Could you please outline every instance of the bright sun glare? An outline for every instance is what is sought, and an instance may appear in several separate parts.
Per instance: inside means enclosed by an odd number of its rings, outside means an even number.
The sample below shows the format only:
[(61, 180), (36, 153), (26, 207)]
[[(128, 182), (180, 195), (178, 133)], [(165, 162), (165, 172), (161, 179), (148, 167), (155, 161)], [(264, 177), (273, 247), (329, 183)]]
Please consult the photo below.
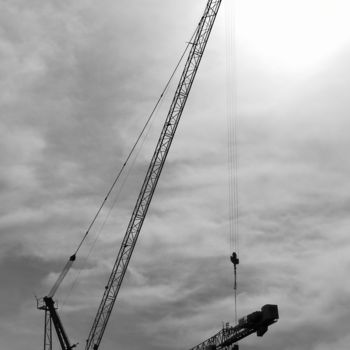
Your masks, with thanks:
[(349, 19), (350, 7), (350, 1), (346, 0), (249, 0), (242, 1), (235, 0), (236, 36), (239, 46), (260, 57), (266, 65), (271, 65), (275, 69), (292, 73), (317, 68), (325, 60), (350, 43), (350, 23)]

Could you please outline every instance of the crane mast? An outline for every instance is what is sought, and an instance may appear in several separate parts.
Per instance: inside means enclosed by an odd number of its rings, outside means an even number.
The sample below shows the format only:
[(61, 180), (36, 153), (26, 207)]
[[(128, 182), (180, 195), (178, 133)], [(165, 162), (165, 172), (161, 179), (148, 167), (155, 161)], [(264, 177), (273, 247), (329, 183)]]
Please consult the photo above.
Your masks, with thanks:
[(49, 311), (50, 315), (50, 321), (51, 323), (51, 320), (54, 325), (58, 339), (63, 350), (70, 350), (77, 346), (75, 345), (71, 345), (67, 335), (57, 312), (56, 311), (55, 304), (52, 298), (50, 297), (44, 297), (44, 302), (48, 311)]
[(97, 350), (99, 346), (113, 308), (136, 243), (159, 178), (185, 105), (197, 71), (222, 0), (208, 0), (204, 13), (198, 25), (190, 51), (174, 96), (151, 161), (125, 234), (119, 251), (95, 318), (86, 342), (86, 350)]

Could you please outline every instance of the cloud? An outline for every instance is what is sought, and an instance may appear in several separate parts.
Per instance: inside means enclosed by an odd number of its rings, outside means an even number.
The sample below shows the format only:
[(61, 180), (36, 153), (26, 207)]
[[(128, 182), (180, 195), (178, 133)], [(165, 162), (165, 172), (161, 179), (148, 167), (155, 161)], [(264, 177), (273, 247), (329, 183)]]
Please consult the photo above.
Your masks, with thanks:
[[(190, 5), (156, 1), (124, 4), (107, 1), (98, 2), (33, 1), (30, 5), (20, 2), (4, 2), (1, 14), (1, 113), (0, 146), (2, 203), (0, 207), (2, 301), (0, 346), (9, 349), (40, 346), (42, 342), (42, 316), (36, 308), (33, 292), (44, 296), (84, 233), (138, 134), (194, 26), (194, 18), (199, 19), (203, 4), (199, 0)], [(300, 49), (296, 40), (288, 50), (277, 55), (272, 41), (257, 43), (253, 32), (244, 32), (255, 16), (251, 17), (254, 1), (238, 6), (237, 57), (237, 111), (238, 117), (240, 265), (238, 269), (239, 315), (251, 313), (267, 303), (279, 304), (281, 320), (261, 339), (251, 336), (240, 343), (246, 349), (306, 349), (321, 350), (327, 347), (347, 348), (348, 301), (348, 208), (348, 120), (349, 50), (343, 41), (316, 62), (322, 62), (305, 71), (303, 63), (289, 70), (284, 58), (291, 48)], [(232, 266), (229, 260), (233, 247), (229, 240), (226, 150), (226, 78), (224, 47), (224, 17), (221, 13), (205, 55), (136, 248), (103, 341), (104, 349), (116, 348), (176, 349), (193, 346), (218, 331), (223, 322), (234, 320)], [(116, 206), (114, 193), (79, 254), (77, 261), (57, 295), (61, 317), (71, 339), (82, 343), (87, 335), (129, 218), (172, 95), (169, 91), (138, 156), (130, 162), (119, 186)], [(279, 4), (280, 19), (272, 16), (267, 31), (288, 17)], [(258, 7), (267, 15), (272, 1)], [(275, 57), (277, 68), (266, 62), (266, 57)], [(269, 40), (262, 29), (258, 38)], [(338, 30), (346, 26), (342, 16)], [(306, 30), (299, 28), (296, 39)], [(268, 51), (262, 58), (260, 48)], [(280, 34), (289, 28), (282, 26)]]

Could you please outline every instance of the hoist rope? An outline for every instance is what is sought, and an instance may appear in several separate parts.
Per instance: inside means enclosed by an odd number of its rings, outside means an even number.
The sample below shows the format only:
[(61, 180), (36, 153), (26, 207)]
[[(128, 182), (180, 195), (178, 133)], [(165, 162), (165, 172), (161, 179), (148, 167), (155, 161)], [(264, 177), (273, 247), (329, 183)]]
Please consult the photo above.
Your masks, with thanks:
[[(230, 254), (233, 250), (239, 257), (239, 231), (238, 218), (239, 214), (238, 191), (238, 162), (237, 121), (238, 117), (237, 108), (237, 69), (236, 56), (235, 23), (234, 19), (235, 11), (235, 4), (233, 0), (233, 3), (226, 3), (225, 20), (226, 44), (226, 100), (227, 106), (226, 112), (227, 116), (228, 162), (228, 187), (229, 215), (229, 228)], [(234, 305), (235, 321), (237, 324), (237, 271), (236, 264), (234, 264)]]
[[(61, 308), (63, 309), (72, 292), (78, 284), (78, 280), (82, 271), (84, 270), (88, 261), (97, 242), (99, 237), (103, 230), (111, 214), (111, 213), (117, 202), (124, 186), (128, 179), (132, 169), (133, 169), (137, 159), (140, 153), (144, 143), (148, 137), (148, 135), (151, 129), (151, 125), (153, 124), (154, 118), (153, 118), (145, 135), (141, 142), (141, 144), (136, 154), (132, 160), (132, 163), (127, 171), (126, 175), (123, 179), (121, 184), (118, 189), (117, 193), (115, 194), (114, 199), (99, 229), (87, 254), (84, 258), (82, 265), (78, 271), (76, 276), (69, 290), (62, 303)], [(168, 91), (165, 91), (163, 97), (165, 97)]]
[[(151, 120), (163, 97), (170, 84), (187, 50), (191, 43), (188, 43), (176, 66), (166, 84), (161, 94), (156, 103), (147, 120), (136, 140), (123, 164), (110, 188), (107, 193), (107, 194), (90, 224), (82, 239), (77, 248), (74, 254), (77, 254), (81, 246), (89, 233), (97, 218), (109, 197), (116, 184), (120, 177), (130, 158), (138, 144), (145, 131)], [(193, 35), (191, 39), (192, 41)]]
[(84, 234), (73, 255), (71, 255), (55, 283), (54, 284), (49, 293), (48, 296), (52, 298), (75, 261), (77, 254), (81, 247), (91, 230), (108, 199), (111, 194), (130, 159), (146, 130), (158, 107), (164, 96), (184, 57), (189, 48), (192, 44), (192, 40), (195, 36), (198, 29), (198, 26), (187, 43), (185, 48), (170, 76), (157, 101), (148, 118), (126, 158), (122, 166), (102, 202)]

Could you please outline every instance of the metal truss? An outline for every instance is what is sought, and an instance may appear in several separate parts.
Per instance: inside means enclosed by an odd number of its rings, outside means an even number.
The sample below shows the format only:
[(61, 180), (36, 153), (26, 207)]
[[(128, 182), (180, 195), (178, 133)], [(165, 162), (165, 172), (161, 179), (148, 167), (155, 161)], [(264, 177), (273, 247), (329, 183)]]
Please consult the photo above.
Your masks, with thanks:
[(154, 192), (174, 136), (191, 88), (203, 54), (218, 11), (222, 0), (208, 0), (204, 13), (200, 21), (184, 68), (173, 99), (153, 156), (135, 206), (123, 240), (112, 271), (107, 284), (98, 310), (86, 343), (86, 350), (97, 350), (99, 346), (109, 318), (114, 305), (131, 257)]
[(216, 334), (203, 342), (190, 349), (191, 350), (201, 350), (210, 349), (210, 346), (215, 346), (215, 349), (226, 350), (231, 350), (236, 342), (256, 332), (256, 329), (245, 329), (239, 326), (232, 327), (226, 324), (224, 328)]
[(43, 350), (52, 350), (52, 319), (49, 310), (49, 308), (47, 307), (42, 299), (37, 299), (37, 309), (42, 310), (45, 312), (44, 321), (44, 337)]

